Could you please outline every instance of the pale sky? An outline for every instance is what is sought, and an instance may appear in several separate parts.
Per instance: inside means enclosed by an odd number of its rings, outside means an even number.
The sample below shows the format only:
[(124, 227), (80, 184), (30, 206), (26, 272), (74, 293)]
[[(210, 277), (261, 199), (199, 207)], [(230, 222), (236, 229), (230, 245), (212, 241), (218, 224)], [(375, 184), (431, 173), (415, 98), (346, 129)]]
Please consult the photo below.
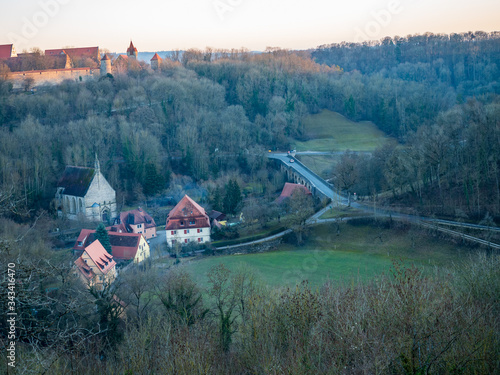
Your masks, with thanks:
[(405, 35), (425, 32), (446, 33), (483, 30), (487, 32), (500, 30), (500, 0), (494, 0), (359, 0), (355, 1), (315, 0), (134, 0), (0, 0), (0, 44), (14, 43), (17, 52), (35, 47), (43, 49), (96, 46), (108, 49), (112, 52), (125, 52), (131, 39), (139, 51), (153, 51), (209, 47), (222, 48), (236, 48), (245, 47), (251, 50), (263, 50), (268, 46), (296, 49), (307, 49), (334, 42), (381, 39), (385, 36)]

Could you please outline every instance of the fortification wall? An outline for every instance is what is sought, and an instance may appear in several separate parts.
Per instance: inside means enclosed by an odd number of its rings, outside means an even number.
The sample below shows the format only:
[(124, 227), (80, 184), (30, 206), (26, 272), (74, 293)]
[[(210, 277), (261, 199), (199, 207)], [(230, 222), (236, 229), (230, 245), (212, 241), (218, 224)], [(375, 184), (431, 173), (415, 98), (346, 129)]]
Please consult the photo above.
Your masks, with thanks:
[(8, 79), (12, 80), (14, 89), (19, 89), (24, 87), (26, 80), (30, 78), (33, 79), (32, 87), (34, 87), (45, 84), (58, 84), (65, 80), (86, 81), (86, 80), (100, 77), (100, 68), (71, 68), (69, 69), (62, 69), (40, 70), (16, 72), (9, 73)]

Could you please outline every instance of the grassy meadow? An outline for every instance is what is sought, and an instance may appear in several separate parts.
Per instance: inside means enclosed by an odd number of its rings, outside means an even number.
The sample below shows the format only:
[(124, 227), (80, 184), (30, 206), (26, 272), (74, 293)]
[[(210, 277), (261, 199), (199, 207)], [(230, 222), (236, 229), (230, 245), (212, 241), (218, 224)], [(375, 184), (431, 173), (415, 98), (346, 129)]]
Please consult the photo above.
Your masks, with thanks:
[[(296, 140), (292, 141), (292, 147), (299, 151), (338, 152), (342, 152), (348, 150), (363, 152), (371, 152), (388, 142), (396, 142), (394, 139), (387, 136), (381, 131), (370, 121), (354, 122), (337, 113), (328, 110), (324, 110), (317, 114), (307, 117), (304, 122), (304, 128), (306, 141), (300, 141)], [(313, 171), (323, 178), (329, 177), (332, 169), (339, 159), (339, 155), (335, 154), (333, 155), (300, 155), (299, 159)]]
[(470, 251), (445, 240), (434, 239), (425, 233), (414, 229), (402, 228), (387, 229), (375, 224), (354, 225), (349, 223), (341, 223), (337, 235), (337, 224), (323, 224), (312, 228), (305, 244), (299, 247), (289, 244), (281, 244), (276, 251), (251, 254), (240, 254), (202, 258), (186, 262), (185, 268), (202, 287), (208, 283), (207, 274), (212, 267), (221, 263), (233, 270), (243, 267), (252, 269), (263, 282), (271, 286), (292, 286), (306, 279), (312, 287), (318, 287), (324, 284), (328, 279), (334, 282), (353, 283), (370, 280), (379, 275), (390, 272), (394, 261), (401, 261), (406, 264), (425, 268), (430, 273), (436, 266), (448, 266), (453, 261), (462, 261)]
[(388, 137), (371, 122), (367, 121), (355, 122), (348, 119), (338, 113), (327, 110), (324, 110), (317, 114), (307, 117), (304, 122), (304, 128), (307, 141), (295, 141), (294, 146), (297, 151), (318, 151), (331, 152), (344, 151), (348, 149), (355, 151), (373, 151), (387, 142), (395, 141)]

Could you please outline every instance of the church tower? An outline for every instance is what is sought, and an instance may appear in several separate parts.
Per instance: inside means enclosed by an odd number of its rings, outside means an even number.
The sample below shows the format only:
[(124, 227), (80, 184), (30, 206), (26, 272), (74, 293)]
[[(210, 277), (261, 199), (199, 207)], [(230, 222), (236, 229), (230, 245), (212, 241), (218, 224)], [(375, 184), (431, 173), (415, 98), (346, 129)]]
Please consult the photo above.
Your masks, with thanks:
[(111, 60), (106, 53), (105, 56), (101, 59), (100, 74), (101, 76), (105, 76), (109, 73), (110, 75), (112, 71), (111, 64)]
[(131, 41), (129, 46), (127, 50), (127, 55), (128, 57), (136, 60), (137, 58), (138, 53), (137, 49), (136, 49)]

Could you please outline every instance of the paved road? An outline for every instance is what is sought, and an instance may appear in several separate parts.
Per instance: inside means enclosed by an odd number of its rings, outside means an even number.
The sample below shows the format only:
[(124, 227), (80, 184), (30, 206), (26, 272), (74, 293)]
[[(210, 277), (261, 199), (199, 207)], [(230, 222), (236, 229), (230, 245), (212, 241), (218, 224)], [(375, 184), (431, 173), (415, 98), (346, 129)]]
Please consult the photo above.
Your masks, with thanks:
[[(269, 153), (267, 158), (281, 160), (285, 165), (294, 169), (307, 179), (314, 186), (333, 201), (335, 204), (348, 205), (348, 199), (334, 192), (331, 186), (297, 160), (286, 153)], [(466, 228), (494, 231), (500, 231), (500, 228), (495, 227), (457, 222), (401, 213), (385, 209), (376, 209), (377, 216), (391, 217), (394, 219), (405, 220), (427, 226), (431, 223), (436, 225), (445, 225)], [(332, 206), (330, 205), (317, 213), (307, 220), (307, 224), (314, 224), (329, 221), (336, 221), (334, 220), (323, 220), (318, 218)], [(373, 213), (373, 207), (351, 201), (351, 206), (363, 212), (369, 213)], [(466, 236), (471, 240), (481, 243), (485, 241), (471, 236)], [(459, 232), (447, 230), (450, 234)], [(294, 159), (294, 163), (289, 161)], [(313, 152), (304, 152), (307, 154)], [(500, 245), (493, 244), (496, 247)]]
[(155, 238), (151, 238), (149, 241), (151, 256), (154, 258), (152, 259), (156, 258), (163, 257), (169, 254), (167, 251), (166, 244), (166, 231), (164, 230), (159, 230), (157, 231), (157, 235)]
[(235, 248), (256, 244), (273, 240), (279, 238), (280, 238), (292, 232), (292, 229), (288, 229), (286, 230), (281, 232), (274, 235), (257, 240), (240, 244), (227, 246), (219, 247), (215, 248), (218, 250), (221, 250)]

